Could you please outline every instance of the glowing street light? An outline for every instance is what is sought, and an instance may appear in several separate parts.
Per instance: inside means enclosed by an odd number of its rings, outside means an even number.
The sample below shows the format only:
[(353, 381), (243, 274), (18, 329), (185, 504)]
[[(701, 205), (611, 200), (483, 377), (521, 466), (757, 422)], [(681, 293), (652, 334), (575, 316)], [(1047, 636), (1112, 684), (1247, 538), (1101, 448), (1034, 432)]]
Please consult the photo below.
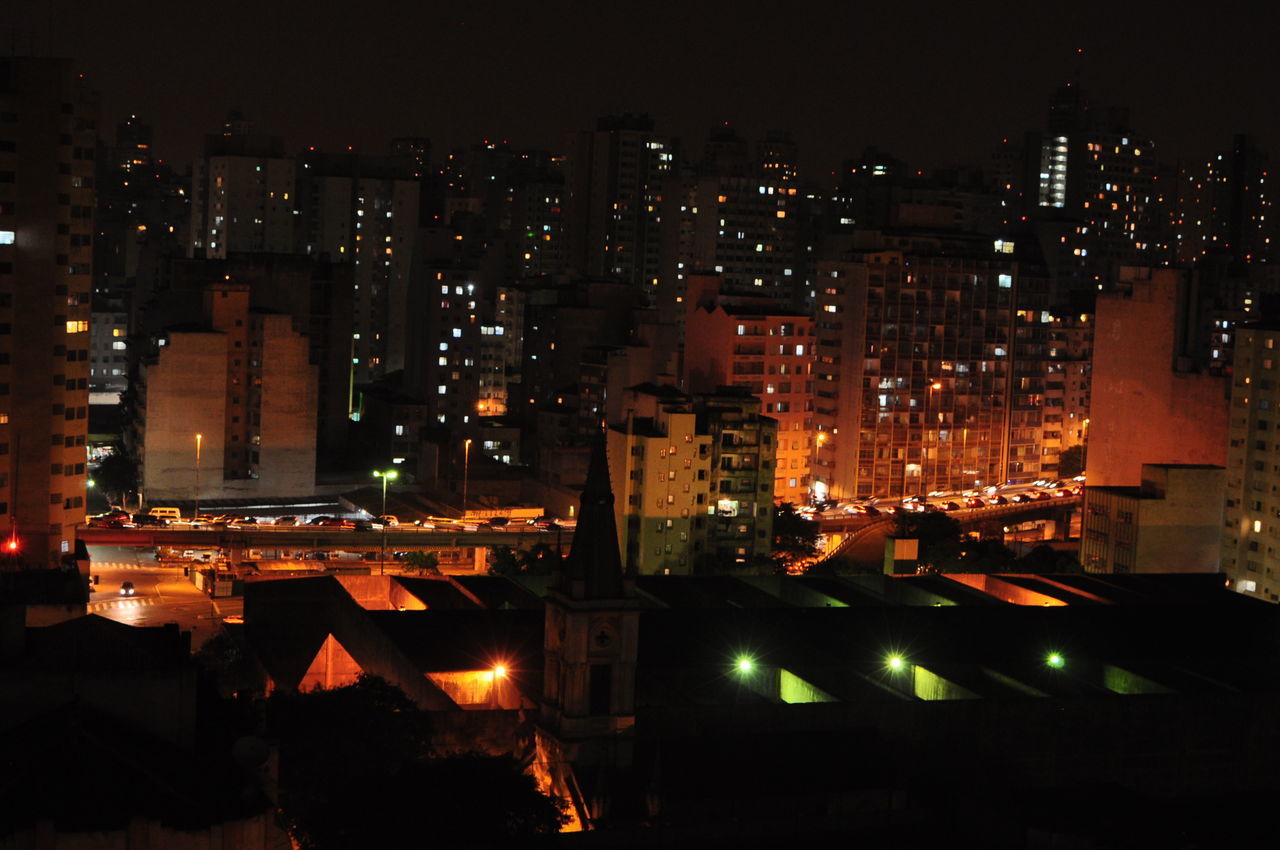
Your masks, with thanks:
[(492, 670), (494, 678), (505, 678), (507, 674), (507, 669), (505, 665), (498, 664)]
[(462, 520), (466, 521), (467, 511), (468, 482), (469, 474), (469, 452), (472, 441), (471, 437), (464, 440), (464, 476), (462, 494)]
[(381, 518), (386, 516), (387, 511), (386, 504), (388, 482), (398, 477), (398, 472), (394, 470), (381, 471), (375, 470), (372, 475), (382, 480), (382, 507), (380, 518), (382, 524), (381, 550), (379, 563), (380, 567), (379, 574), (383, 574), (385, 567), (386, 533), (386, 521)]
[(195, 433), (196, 449), (195, 478), (195, 494), (193, 520), (199, 517), (200, 513), (200, 473), (203, 435), (200, 433)]
[(1065, 658), (1060, 652), (1050, 652), (1046, 658), (1046, 664), (1050, 667), (1057, 669), (1061, 669), (1065, 664)]
[(742, 656), (737, 659), (735, 666), (737, 670), (740, 674), (747, 675), (754, 671), (754, 662), (750, 657)]
[(901, 655), (896, 653), (889, 656), (886, 663), (889, 669), (895, 672), (900, 671), (905, 667), (905, 660)]

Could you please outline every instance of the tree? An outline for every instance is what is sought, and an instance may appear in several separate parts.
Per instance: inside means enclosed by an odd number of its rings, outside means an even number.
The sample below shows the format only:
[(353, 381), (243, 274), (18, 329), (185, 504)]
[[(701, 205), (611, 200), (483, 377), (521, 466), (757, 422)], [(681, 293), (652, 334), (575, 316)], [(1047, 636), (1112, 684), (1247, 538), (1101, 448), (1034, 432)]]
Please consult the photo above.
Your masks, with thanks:
[(405, 567), (421, 574), (440, 575), (438, 567), (439, 561), (438, 555), (434, 552), (410, 551), (404, 558)]
[(489, 575), (552, 575), (561, 559), (556, 548), (545, 542), (538, 542), (527, 549), (517, 550), (505, 545), (490, 546), (491, 559)]
[(520, 569), (520, 564), (515, 551), (512, 547), (503, 545), (492, 545), (490, 549), (490, 565), (488, 571), (490, 575), (508, 576), (517, 574)]
[[(104, 493), (108, 495), (108, 501), (117, 504), (122, 502), (126, 493), (137, 491), (138, 475), (137, 464), (133, 461), (119, 444), (115, 444), (108, 455), (97, 465), (93, 472), (93, 478), (96, 486)], [(118, 498), (111, 500), (110, 494), (115, 494)]]
[(792, 563), (801, 562), (811, 559), (817, 554), (817, 543), (820, 532), (817, 523), (798, 513), (791, 502), (783, 502), (775, 510), (773, 530), (774, 534), (773, 557), (775, 563), (782, 567)]
[(1086, 456), (1086, 447), (1082, 445), (1076, 445), (1063, 450), (1059, 456), (1059, 477), (1063, 479), (1073, 478), (1081, 474), (1085, 470)]
[(457, 846), (515, 841), (557, 831), (564, 819), (560, 802), (541, 793), (516, 759), (472, 754), (443, 757), (433, 750), (431, 717), (386, 680), (366, 675), (347, 687), (296, 694), (275, 693), (267, 702), (268, 731), (280, 743), (279, 806), (297, 846), (305, 848), (419, 847), (429, 835), (432, 845)]

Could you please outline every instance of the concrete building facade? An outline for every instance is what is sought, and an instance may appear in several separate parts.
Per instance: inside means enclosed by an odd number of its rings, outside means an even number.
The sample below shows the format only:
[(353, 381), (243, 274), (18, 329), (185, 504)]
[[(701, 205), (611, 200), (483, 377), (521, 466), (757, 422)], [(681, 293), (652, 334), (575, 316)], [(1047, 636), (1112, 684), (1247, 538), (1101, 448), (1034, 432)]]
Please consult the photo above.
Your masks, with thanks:
[(1280, 373), (1280, 324), (1269, 322), (1239, 326), (1236, 332), (1234, 367), (1227, 454), (1225, 513), (1221, 556), (1223, 569), (1235, 591), (1273, 602), (1280, 601), (1280, 524), (1280, 499), (1275, 482), (1280, 474), (1276, 415), (1280, 402), (1276, 394)]
[(0, 59), (0, 533), (30, 565), (47, 566), (74, 552), (76, 527), (85, 517), (92, 254), (97, 105), (66, 60), (38, 58)]
[(1217, 572), (1219, 568), (1219, 541), (1222, 524), (1222, 491), (1225, 471), (1221, 466), (1148, 464), (1142, 466), (1142, 484), (1136, 487), (1104, 486), (1086, 488), (1087, 494), (1079, 559), (1089, 573), (1123, 573)]
[(248, 286), (228, 282), (206, 292), (206, 325), (173, 328), (155, 338), (151, 356), (142, 361), (138, 393), (138, 421), (128, 438), (139, 460), (143, 492), (148, 501), (306, 495), (314, 491), (316, 451), (317, 368), (309, 363), (308, 339), (294, 328), (290, 316), (251, 311)]
[(684, 352), (683, 385), (691, 393), (707, 393), (719, 387), (735, 386), (744, 388), (759, 398), (763, 414), (777, 420), (773, 496), (780, 502), (807, 503), (811, 492), (810, 465), (815, 447), (813, 400), (814, 321), (809, 315), (779, 310), (768, 304), (724, 304), (694, 293), (699, 281), (708, 279), (698, 276), (692, 277)]
[(1226, 465), (1229, 384), (1224, 377), (1199, 370), (1187, 353), (1188, 336), (1186, 273), (1179, 270), (1124, 267), (1119, 278), (1122, 292), (1098, 295), (1094, 345), (1087, 470), (1090, 486), (1135, 486), (1140, 482), (1144, 463)]

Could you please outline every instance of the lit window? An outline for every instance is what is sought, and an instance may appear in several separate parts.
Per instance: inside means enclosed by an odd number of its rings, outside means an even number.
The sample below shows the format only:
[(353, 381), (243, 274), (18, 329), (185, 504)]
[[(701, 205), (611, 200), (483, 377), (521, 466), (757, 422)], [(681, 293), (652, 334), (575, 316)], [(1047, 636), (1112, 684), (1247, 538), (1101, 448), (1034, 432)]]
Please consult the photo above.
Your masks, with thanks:
[(14, 244), (15, 240), (15, 231), (7, 230), (0, 230), (0, 244)]

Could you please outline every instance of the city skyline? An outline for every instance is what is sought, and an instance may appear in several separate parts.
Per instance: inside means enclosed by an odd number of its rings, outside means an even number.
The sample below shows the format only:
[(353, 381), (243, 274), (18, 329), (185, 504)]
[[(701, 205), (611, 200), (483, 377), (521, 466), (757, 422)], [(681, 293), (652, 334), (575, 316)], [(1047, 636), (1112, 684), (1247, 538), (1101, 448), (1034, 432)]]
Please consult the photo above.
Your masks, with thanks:
[(1151, 15), (1139, 8), (1075, 7), (1074, 12), (1044, 9), (1010, 21), (982, 5), (957, 18), (935, 4), (900, 10), (807, 7), (774, 21), (707, 7), (646, 6), (653, 27), (638, 26), (620, 9), (580, 9), (571, 3), (531, 6), (504, 3), (459, 11), (394, 5), (342, 24), (343, 59), (327, 54), (337, 31), (293, 2), (262, 8), (237, 3), (187, 12), (182, 25), (165, 22), (172, 9), (147, 1), (134, 6), (128, 19), (90, 6), (71, 15), (57, 3), (27, 2), (8, 30), (11, 52), (69, 55), (103, 98), (104, 127), (135, 114), (156, 126), (156, 151), (182, 169), (198, 152), (204, 133), (216, 130), (230, 108), (240, 108), (265, 132), (285, 136), (287, 146), (384, 152), (393, 136), (428, 136), (438, 151), (488, 138), (560, 152), (566, 133), (591, 126), (598, 114), (649, 113), (661, 131), (696, 149), (709, 128), (726, 121), (752, 139), (776, 128), (791, 132), (799, 146), (805, 179), (816, 180), (868, 146), (876, 146), (918, 168), (981, 162), (1001, 139), (1044, 127), (1044, 101), (1058, 85), (1076, 79), (1099, 104), (1131, 106), (1133, 126), (1157, 142), (1157, 155), (1168, 160), (1200, 158), (1224, 146), (1234, 132), (1252, 133), (1264, 149), (1280, 141), (1280, 121), (1258, 106), (1249, 79), (1264, 78), (1277, 60), (1263, 51), (1264, 16), (1243, 30), (1228, 16), (1203, 21), (1189, 12)]

